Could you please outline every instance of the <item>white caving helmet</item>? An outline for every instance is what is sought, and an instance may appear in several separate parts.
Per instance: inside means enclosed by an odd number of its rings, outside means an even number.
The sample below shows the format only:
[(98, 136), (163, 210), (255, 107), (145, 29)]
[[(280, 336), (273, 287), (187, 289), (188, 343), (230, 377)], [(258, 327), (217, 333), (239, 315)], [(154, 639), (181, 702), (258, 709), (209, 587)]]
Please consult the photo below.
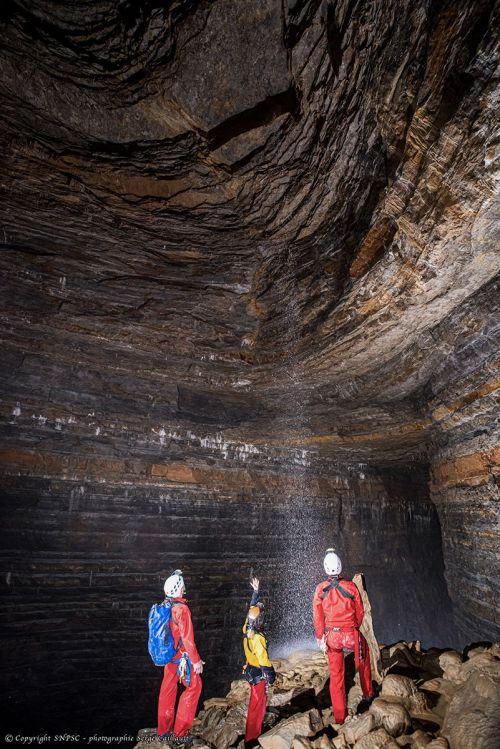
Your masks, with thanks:
[(184, 586), (184, 581), (181, 569), (180, 571), (178, 568), (174, 573), (167, 578), (164, 584), (164, 592), (167, 597), (176, 597), (180, 596)]
[(324, 566), (325, 572), (329, 575), (335, 576), (340, 574), (342, 570), (342, 563), (340, 558), (335, 552), (333, 548), (329, 548), (331, 549), (327, 549), (326, 554), (324, 560)]

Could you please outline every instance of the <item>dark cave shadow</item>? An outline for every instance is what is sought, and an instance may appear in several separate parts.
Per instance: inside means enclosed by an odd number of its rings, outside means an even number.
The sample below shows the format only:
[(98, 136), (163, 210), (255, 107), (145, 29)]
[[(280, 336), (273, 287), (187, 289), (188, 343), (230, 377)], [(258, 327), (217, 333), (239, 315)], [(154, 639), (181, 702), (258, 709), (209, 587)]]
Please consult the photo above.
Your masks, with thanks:
[(493, 643), (490, 641), (479, 641), (468, 644), (463, 650), (462, 654), (464, 658), (468, 658), (469, 652), (474, 649), (480, 647), (487, 649), (492, 647)]

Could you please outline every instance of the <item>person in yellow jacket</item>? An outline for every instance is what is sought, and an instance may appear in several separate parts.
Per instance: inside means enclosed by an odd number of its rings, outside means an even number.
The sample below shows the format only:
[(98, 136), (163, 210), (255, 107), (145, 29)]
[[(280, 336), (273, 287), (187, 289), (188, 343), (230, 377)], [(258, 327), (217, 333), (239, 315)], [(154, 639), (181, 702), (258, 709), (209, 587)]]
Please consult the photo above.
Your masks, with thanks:
[(243, 643), (246, 662), (243, 671), (245, 678), (249, 682), (251, 691), (246, 724), (245, 739), (245, 748), (249, 749), (256, 744), (256, 740), (261, 733), (263, 721), (266, 709), (266, 698), (267, 686), (275, 682), (275, 671), (268, 656), (267, 641), (264, 631), (264, 620), (263, 603), (259, 601), (259, 581), (256, 577), (251, 579), (251, 585), (253, 592), (246, 620), (243, 626), (244, 639)]

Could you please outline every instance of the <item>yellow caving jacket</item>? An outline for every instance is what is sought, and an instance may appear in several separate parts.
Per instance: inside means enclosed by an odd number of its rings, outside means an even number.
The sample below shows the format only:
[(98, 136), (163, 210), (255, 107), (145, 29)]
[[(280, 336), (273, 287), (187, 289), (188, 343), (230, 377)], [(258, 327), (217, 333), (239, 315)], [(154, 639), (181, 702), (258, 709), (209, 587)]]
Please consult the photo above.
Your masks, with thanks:
[(255, 667), (263, 667), (272, 668), (272, 664), (269, 659), (267, 649), (267, 639), (263, 633), (255, 632), (254, 636), (251, 640), (246, 637), (248, 620), (246, 621), (243, 627), (244, 639), (244, 651), (247, 663), (248, 664)]
[(246, 663), (243, 669), (243, 674), (246, 680), (253, 686), (264, 680), (269, 684), (273, 684), (275, 680), (276, 676), (274, 668), (268, 656), (267, 647), (267, 640), (264, 634), (260, 632), (256, 632), (251, 640), (246, 637), (248, 620), (246, 620), (243, 627), (244, 639), (243, 643)]

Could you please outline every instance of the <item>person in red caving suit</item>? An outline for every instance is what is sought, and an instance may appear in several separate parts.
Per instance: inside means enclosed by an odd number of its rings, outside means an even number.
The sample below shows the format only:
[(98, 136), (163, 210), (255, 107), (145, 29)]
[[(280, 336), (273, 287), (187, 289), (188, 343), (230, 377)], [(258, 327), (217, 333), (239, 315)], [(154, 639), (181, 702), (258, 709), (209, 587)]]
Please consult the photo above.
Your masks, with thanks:
[[(170, 621), (170, 627), (174, 640), (176, 655), (173, 661), (164, 667), (164, 675), (160, 690), (158, 706), (158, 734), (159, 738), (184, 746), (190, 742), (189, 732), (192, 726), (202, 688), (203, 663), (195, 644), (191, 613), (186, 600), (184, 579), (180, 570), (176, 570), (165, 582), (164, 587), (165, 597), (172, 600), (172, 613)], [(185, 688), (180, 697), (176, 713), (175, 706), (179, 680)]]
[(370, 700), (374, 695), (371, 678), (370, 655), (366, 640), (359, 630), (364, 616), (364, 608), (358, 588), (354, 583), (341, 577), (342, 564), (340, 559), (333, 549), (328, 549), (324, 561), (324, 569), (329, 577), (316, 587), (313, 599), (313, 616), (315, 633), (318, 645), (328, 657), (330, 676), (330, 690), (333, 714), (337, 724), (343, 724), (347, 715), (347, 708), (344, 675), (344, 651), (354, 651), (356, 668), (359, 672), (361, 686), (365, 700)]

